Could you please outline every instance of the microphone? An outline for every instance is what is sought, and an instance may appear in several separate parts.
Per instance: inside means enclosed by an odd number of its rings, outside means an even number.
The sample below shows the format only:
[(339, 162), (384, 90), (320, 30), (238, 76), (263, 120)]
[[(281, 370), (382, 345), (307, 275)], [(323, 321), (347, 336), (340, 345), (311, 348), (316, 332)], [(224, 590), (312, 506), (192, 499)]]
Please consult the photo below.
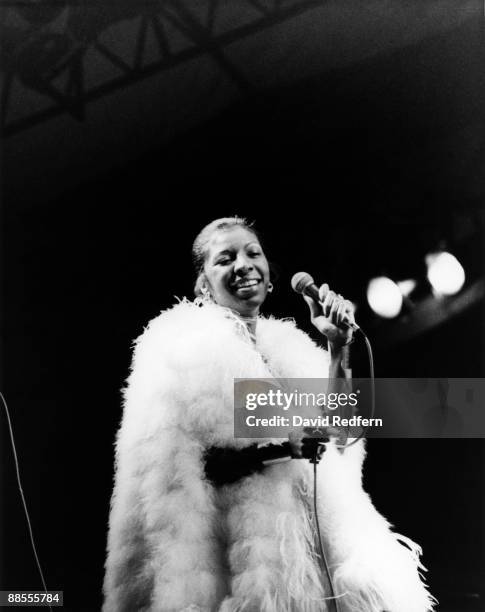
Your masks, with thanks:
[[(291, 280), (291, 286), (295, 292), (309, 296), (318, 303), (322, 304), (320, 298), (318, 289), (311, 275), (305, 272), (299, 272), (294, 274)], [(355, 331), (357, 331), (361, 328), (356, 324), (352, 323), (347, 317), (341, 322), (346, 326), (351, 328)]]

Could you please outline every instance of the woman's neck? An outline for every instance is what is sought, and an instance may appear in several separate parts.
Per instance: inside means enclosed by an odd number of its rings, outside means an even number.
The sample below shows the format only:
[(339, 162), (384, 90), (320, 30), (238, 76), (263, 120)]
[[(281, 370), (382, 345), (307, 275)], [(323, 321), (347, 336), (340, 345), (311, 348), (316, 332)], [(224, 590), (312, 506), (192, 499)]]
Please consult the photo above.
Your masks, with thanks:
[(245, 324), (252, 338), (255, 339), (256, 335), (256, 330), (258, 317), (257, 314), (249, 315), (243, 315), (234, 309), (233, 311)]

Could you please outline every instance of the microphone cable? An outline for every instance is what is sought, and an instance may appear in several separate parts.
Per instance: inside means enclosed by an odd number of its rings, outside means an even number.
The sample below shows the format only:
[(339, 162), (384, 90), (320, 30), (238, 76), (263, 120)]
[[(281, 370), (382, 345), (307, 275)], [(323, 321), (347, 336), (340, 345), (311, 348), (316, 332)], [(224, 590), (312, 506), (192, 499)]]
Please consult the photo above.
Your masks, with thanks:
[[(339, 598), (344, 597), (346, 593), (335, 595), (335, 591), (331, 574), (327, 558), (324, 550), (319, 521), (317, 505), (317, 465), (319, 461), (318, 456), (318, 448), (312, 461), (313, 465), (313, 472), (314, 488), (313, 500), (315, 521), (318, 539), (319, 551), (330, 588), (330, 598), (334, 603), (335, 612), (340, 612)], [(371, 418), (373, 418), (375, 413), (375, 377), (373, 353), (370, 341), (360, 326), (356, 329), (363, 337), (366, 345), (369, 363), (369, 370), (371, 385)], [(335, 445), (340, 449), (344, 449), (349, 447), (356, 443), (364, 437), (368, 427), (364, 427), (358, 437), (351, 442), (341, 445)]]
[[(19, 464), (15, 444), (12, 425), (6, 400), (2, 392), (0, 390), (0, 396), (6, 413), (15, 465), (17, 481), (26, 518), (31, 544), (45, 594), (47, 597), (48, 591), (41, 566), (38, 555), (33, 535), (33, 531), (21, 482)], [(48, 603), (48, 609), (52, 612), (52, 607)]]
[(335, 612), (340, 612), (340, 608), (338, 598), (345, 596), (346, 593), (336, 596), (332, 578), (327, 558), (324, 550), (319, 523), (317, 505), (317, 475), (318, 453), (318, 448), (315, 455), (315, 456), (311, 463), (313, 463), (313, 468), (314, 492), (313, 497), (314, 513), (319, 546), (319, 550), (323, 565), (330, 589), (330, 597), (324, 599), (327, 600), (332, 600), (334, 604)]
[[(375, 398), (376, 395), (375, 390), (375, 374), (373, 352), (370, 340), (359, 325), (356, 329), (363, 337), (366, 347), (368, 356), (370, 385), (371, 405), (371, 411), (370, 418), (372, 419), (375, 414), (375, 407), (376, 403)], [(343, 444), (337, 444), (337, 448), (343, 449), (348, 448), (363, 438), (364, 438), (369, 426), (367, 426), (362, 428), (361, 433), (352, 442)]]

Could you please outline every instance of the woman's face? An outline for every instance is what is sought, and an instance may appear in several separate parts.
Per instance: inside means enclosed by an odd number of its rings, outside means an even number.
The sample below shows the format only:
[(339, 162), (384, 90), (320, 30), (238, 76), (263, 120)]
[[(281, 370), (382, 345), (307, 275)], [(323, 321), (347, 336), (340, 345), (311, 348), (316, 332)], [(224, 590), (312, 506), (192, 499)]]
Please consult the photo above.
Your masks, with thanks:
[(215, 231), (208, 242), (204, 270), (209, 290), (216, 303), (222, 306), (230, 308), (245, 316), (253, 316), (258, 314), (260, 305), (265, 301), (269, 282), (269, 265), (258, 240), (254, 234), (243, 227), (237, 226), (229, 229)]

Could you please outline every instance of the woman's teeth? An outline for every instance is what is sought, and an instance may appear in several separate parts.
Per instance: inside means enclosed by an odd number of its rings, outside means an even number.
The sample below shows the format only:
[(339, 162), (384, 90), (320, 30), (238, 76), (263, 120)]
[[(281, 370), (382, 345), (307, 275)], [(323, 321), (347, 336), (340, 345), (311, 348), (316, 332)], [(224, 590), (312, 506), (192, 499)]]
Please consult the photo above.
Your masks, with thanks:
[(253, 280), (250, 280), (239, 282), (235, 285), (236, 290), (237, 289), (249, 287), (257, 285), (259, 281), (255, 279), (251, 279)]

